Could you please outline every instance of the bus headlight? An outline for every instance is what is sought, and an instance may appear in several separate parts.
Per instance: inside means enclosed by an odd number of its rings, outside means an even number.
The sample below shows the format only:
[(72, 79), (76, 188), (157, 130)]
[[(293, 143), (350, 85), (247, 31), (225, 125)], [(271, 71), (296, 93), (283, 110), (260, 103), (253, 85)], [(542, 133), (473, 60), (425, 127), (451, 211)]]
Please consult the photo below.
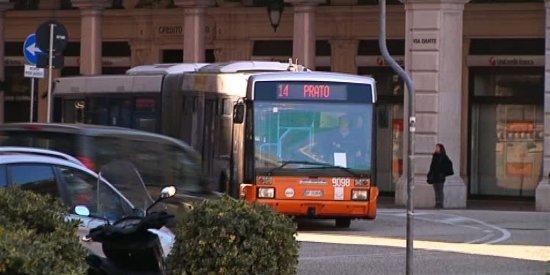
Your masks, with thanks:
[(275, 188), (271, 187), (261, 187), (259, 188), (258, 189), (258, 198), (274, 198), (275, 196)]
[(368, 190), (352, 190), (352, 200), (359, 200), (364, 201), (368, 200)]

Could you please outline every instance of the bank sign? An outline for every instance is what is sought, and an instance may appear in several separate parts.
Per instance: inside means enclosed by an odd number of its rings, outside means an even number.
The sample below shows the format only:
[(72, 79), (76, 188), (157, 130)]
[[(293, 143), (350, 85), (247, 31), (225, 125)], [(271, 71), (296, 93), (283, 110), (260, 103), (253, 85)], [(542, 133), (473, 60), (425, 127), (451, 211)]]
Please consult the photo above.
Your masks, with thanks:
[(183, 26), (181, 25), (169, 25), (165, 26), (158, 26), (157, 28), (157, 32), (159, 36), (165, 36), (182, 35), (183, 33)]
[(470, 67), (543, 67), (545, 62), (543, 55), (537, 56), (526, 55), (516, 56), (500, 56), (478, 55), (472, 55), (467, 57), (467, 65)]

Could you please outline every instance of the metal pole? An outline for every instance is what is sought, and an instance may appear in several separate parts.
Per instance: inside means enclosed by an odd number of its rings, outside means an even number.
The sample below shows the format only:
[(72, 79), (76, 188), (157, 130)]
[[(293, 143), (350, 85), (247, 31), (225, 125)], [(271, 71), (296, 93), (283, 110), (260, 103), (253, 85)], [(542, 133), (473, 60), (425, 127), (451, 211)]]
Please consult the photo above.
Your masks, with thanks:
[(386, 43), (386, 0), (379, 0), (380, 14), (379, 48), (384, 59), (391, 67), (404, 81), (406, 85), (408, 93), (408, 116), (409, 120), (408, 139), (408, 148), (407, 153), (408, 157), (407, 166), (407, 198), (406, 233), (406, 274), (412, 274), (413, 248), (413, 218), (414, 210), (412, 196), (413, 198), (414, 186), (414, 167), (413, 163), (414, 157), (414, 143), (415, 121), (416, 123), (414, 104), (414, 97), (415, 93), (412, 79), (408, 73), (390, 56)]
[(34, 104), (34, 95), (35, 77), (31, 78), (31, 82), (30, 99), (30, 118), (29, 118), (31, 123), (33, 122)]
[(50, 24), (50, 34), (49, 47), (48, 78), (48, 83), (47, 104), (47, 123), (51, 123), (51, 101), (52, 83), (53, 51), (53, 46), (54, 32), (55, 24)]

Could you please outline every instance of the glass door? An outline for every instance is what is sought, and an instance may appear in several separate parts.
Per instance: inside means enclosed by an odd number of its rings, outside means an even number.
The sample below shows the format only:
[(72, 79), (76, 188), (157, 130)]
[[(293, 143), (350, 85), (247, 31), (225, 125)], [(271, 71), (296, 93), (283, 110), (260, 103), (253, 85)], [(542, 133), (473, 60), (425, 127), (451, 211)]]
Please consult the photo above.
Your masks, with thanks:
[(377, 184), (380, 190), (386, 192), (395, 192), (395, 187), (396, 183), (403, 174), (403, 104), (385, 104), (377, 105), (376, 110), (377, 119), (376, 140), (376, 178)]
[(534, 72), (498, 71), (474, 71), (472, 75), (473, 79), (473, 92), (471, 114), (471, 120), (470, 195), (477, 195), (520, 196), (525, 197), (534, 196), (534, 191), (541, 178), (543, 149), (543, 129), (544, 125), (543, 114), (543, 73)]

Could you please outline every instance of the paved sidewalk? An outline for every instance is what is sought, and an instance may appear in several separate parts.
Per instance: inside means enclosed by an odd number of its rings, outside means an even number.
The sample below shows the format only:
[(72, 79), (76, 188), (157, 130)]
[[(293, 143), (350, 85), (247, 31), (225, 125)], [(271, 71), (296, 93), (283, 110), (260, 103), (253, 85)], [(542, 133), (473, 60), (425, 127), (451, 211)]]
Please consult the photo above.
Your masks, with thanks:
[[(484, 210), (507, 211), (535, 211), (535, 203), (534, 199), (530, 200), (521, 198), (519, 199), (506, 199), (499, 198), (495, 199), (468, 199), (467, 204), (467, 209), (472, 210)], [(401, 209), (405, 206), (399, 206), (394, 204), (394, 196), (382, 195), (384, 196), (379, 197), (378, 204), (379, 208)]]

